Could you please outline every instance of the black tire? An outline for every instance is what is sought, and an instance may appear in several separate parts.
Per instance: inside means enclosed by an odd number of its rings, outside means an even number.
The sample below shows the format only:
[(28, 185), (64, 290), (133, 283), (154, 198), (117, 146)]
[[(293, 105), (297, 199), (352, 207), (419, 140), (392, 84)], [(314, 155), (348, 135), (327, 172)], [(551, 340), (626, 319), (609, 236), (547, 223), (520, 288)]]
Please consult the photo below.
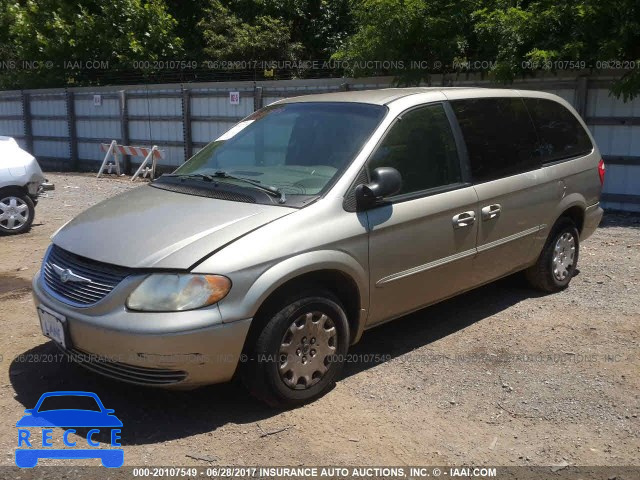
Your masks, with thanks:
[[(28, 216), (25, 222), (16, 228), (9, 228), (9, 219), (0, 220), (0, 235), (16, 235), (26, 232), (30, 229), (35, 217), (35, 206), (33, 200), (22, 189), (10, 187), (0, 190), (0, 203), (4, 199), (17, 198), (26, 205)], [(2, 206), (0, 206), (0, 215), (3, 214)]]
[[(532, 266), (525, 270), (525, 275), (530, 285), (539, 290), (549, 293), (557, 292), (566, 289), (575, 273), (579, 256), (579, 234), (574, 222), (570, 219), (566, 217), (561, 217), (554, 226), (536, 263)], [(574, 247), (573, 258), (572, 264), (565, 269), (560, 269), (566, 272), (566, 276), (562, 279), (554, 271), (554, 264), (555, 248), (560, 238), (567, 238), (566, 235), (571, 235)]]
[[(247, 363), (243, 367), (242, 377), (245, 385), (253, 396), (273, 407), (294, 407), (311, 401), (323, 395), (332, 388), (342, 368), (349, 345), (349, 326), (344, 309), (339, 300), (330, 292), (320, 289), (314, 289), (290, 297), (274, 309), (276, 313), (265, 319), (266, 324), (258, 336), (254, 346), (249, 349)], [(326, 329), (327, 325), (335, 327), (335, 336), (333, 340), (334, 350), (322, 359), (319, 355), (314, 361), (328, 364), (326, 372), (321, 376), (314, 372), (308, 386), (300, 376), (301, 384), (297, 384), (295, 388), (287, 384), (281, 374), (281, 360), (286, 357), (292, 370), (282, 372), (291, 374), (290, 382), (295, 382), (293, 368), (302, 369), (303, 357), (299, 354), (283, 355), (281, 351), (286, 334), (293, 325), (294, 321), (304, 318), (311, 312), (315, 312), (309, 320), (318, 324), (324, 313), (330, 321), (322, 320)], [(313, 346), (306, 344), (308, 354), (310, 359)], [(300, 339), (294, 341), (292, 335), (289, 343), (299, 345)], [(310, 360), (307, 369), (313, 368)], [(317, 344), (319, 350), (325, 349)]]

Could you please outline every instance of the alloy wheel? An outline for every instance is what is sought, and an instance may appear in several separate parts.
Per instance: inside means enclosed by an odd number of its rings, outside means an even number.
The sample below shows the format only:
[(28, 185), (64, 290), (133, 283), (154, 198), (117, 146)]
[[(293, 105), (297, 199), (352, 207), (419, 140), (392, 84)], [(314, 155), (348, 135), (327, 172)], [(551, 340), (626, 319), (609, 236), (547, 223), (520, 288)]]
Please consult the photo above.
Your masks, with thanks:
[(18, 197), (12, 196), (11, 196), (0, 199), (0, 226), (7, 230), (18, 230), (29, 221), (29, 208), (25, 201)]

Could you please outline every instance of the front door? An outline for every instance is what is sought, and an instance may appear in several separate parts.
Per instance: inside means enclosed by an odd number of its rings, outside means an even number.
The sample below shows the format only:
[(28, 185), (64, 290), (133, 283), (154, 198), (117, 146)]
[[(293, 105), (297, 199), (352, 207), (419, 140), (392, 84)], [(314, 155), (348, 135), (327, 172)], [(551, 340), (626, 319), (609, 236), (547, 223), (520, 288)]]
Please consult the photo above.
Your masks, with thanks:
[(394, 167), (402, 174), (403, 189), (385, 204), (367, 211), (369, 231), (370, 299), (369, 325), (386, 321), (440, 300), (472, 286), (471, 271), (475, 252), (478, 223), (477, 195), (473, 187), (464, 181), (456, 141), (443, 103), (434, 103), (412, 109), (402, 114), (389, 131), (368, 163), (369, 172), (379, 167)]

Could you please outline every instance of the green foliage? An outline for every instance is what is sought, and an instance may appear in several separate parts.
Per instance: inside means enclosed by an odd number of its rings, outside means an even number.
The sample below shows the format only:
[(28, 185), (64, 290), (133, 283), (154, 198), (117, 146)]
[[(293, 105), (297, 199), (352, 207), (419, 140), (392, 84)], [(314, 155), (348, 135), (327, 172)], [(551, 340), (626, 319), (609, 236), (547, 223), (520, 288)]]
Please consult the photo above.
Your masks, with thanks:
[[(640, 2), (634, 0), (192, 0), (0, 0), (0, 61), (23, 60), (50, 61), (53, 66), (34, 70), (4, 68), (0, 73), (0, 88), (22, 88), (105, 82), (104, 72), (81, 68), (61, 68), (69, 63), (93, 60), (108, 62), (109, 72), (131, 71), (132, 61), (184, 60), (202, 65), (204, 60), (325, 60), (329, 58), (348, 61), (353, 67), (345, 73), (355, 75), (390, 73), (397, 75), (399, 83), (413, 84), (427, 78), (431, 72), (441, 73), (467, 71), (469, 61), (485, 61), (480, 70), (497, 80), (508, 83), (519, 77), (533, 75), (540, 69), (555, 71), (578, 66), (599, 70), (628, 67), (611, 90), (616, 95), (628, 100), (640, 92)], [(371, 61), (393, 61), (390, 72)], [(411, 69), (413, 60), (421, 62), (421, 68)]]
[(200, 0), (165, 0), (168, 13), (177, 21), (176, 31), (183, 42), (184, 58), (190, 60), (201, 60), (203, 57), (204, 41), (201, 33), (196, 26), (202, 19), (207, 2)]
[[(358, 60), (389, 61), (401, 62), (402, 68), (397, 72), (405, 83), (411, 83), (421, 80), (425, 71), (408, 71), (411, 61), (427, 61), (431, 67), (437, 60), (443, 64), (451, 64), (454, 60), (465, 56), (468, 50), (471, 31), (470, 17), (476, 2), (472, 0), (361, 0), (353, 2), (355, 21), (358, 29), (335, 55), (334, 59), (353, 62)], [(371, 73), (368, 69), (355, 68), (353, 74)]]
[[(252, 16), (247, 12), (247, 17), (251, 16), (251, 20), (244, 20), (240, 15), (243, 9), (239, 7), (234, 13), (219, 0), (210, 0), (208, 7), (204, 10), (204, 16), (198, 24), (206, 45), (204, 51), (207, 56), (213, 59), (232, 60), (237, 61), (267, 59), (280, 60), (294, 58), (300, 49), (300, 45), (291, 41), (291, 25), (283, 19), (270, 16), (258, 11)], [(234, 2), (239, 4), (243, 2)]]
[[(635, 67), (622, 76), (612, 89), (613, 93), (627, 99), (640, 92), (640, 5), (637, 0), (537, 0), (463, 0), (455, 3), (448, 0), (353, 0), (353, 7), (357, 30), (333, 58), (348, 60), (377, 60), (390, 59), (405, 60), (404, 70), (397, 72), (399, 78), (410, 83), (423, 79), (425, 71), (407, 71), (407, 62), (413, 60), (428, 61), (430, 66), (437, 60), (442, 66), (440, 72), (455, 70), (460, 61), (473, 60), (492, 62), (488, 74), (497, 80), (507, 83), (519, 76), (534, 75), (537, 69), (559, 70), (567, 68), (567, 61), (573, 61), (574, 65), (600, 70), (620, 64), (606, 62), (613, 60), (636, 61)], [(354, 74), (372, 73), (355, 69)], [(633, 62), (622, 65), (632, 67)]]
[(1, 38), (0, 52), (6, 53), (5, 60), (39, 62), (41, 68), (33, 69), (18, 68), (8, 72), (0, 80), (5, 84), (18, 85), (22, 88), (64, 85), (70, 83), (91, 81), (98, 82), (100, 72), (84, 68), (88, 61), (97, 61), (111, 70), (130, 68), (133, 60), (152, 61), (162, 58), (172, 58), (182, 53), (182, 39), (175, 34), (176, 21), (168, 13), (163, 0), (111, 0), (107, 2), (92, 0), (77, 0), (73, 2), (54, 0), (25, 0), (17, 2), (1, 1), (0, 24), (7, 27)]
[[(485, 8), (474, 13), (476, 23), (474, 29), (479, 41), (479, 55), (493, 55), (497, 61), (494, 73), (498, 80), (508, 82), (518, 75), (531, 73), (528, 67), (532, 65), (555, 71), (562, 69), (565, 61), (578, 61), (587, 68), (600, 70), (617, 66), (610, 61), (630, 60), (635, 61), (640, 60), (640, 7), (637, 0), (616, 0), (604, 2), (600, 0), (541, 0), (533, 2), (518, 2), (514, 7), (503, 7), (499, 1), (492, 10)], [(626, 99), (638, 92), (638, 67), (621, 78), (613, 87), (613, 93)]]
[(326, 59), (340, 46), (352, 29), (348, 0), (208, 0), (204, 7), (202, 19), (197, 24), (205, 44), (204, 53), (211, 59), (244, 60), (271, 60)]

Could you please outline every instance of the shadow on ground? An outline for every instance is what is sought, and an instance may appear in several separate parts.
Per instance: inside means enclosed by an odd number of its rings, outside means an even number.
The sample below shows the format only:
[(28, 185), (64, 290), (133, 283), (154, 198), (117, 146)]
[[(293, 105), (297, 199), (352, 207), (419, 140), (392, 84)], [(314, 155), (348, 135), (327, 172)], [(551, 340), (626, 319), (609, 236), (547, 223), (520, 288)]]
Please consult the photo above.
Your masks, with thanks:
[[(112, 408), (123, 423), (122, 445), (151, 444), (212, 431), (228, 423), (249, 423), (275, 416), (279, 411), (265, 406), (251, 398), (238, 382), (207, 387), (191, 391), (166, 391), (123, 384), (100, 376), (62, 359), (60, 352), (50, 341), (25, 352), (10, 365), (10, 379), (16, 393), (16, 399), (27, 408), (33, 408), (43, 392), (65, 390), (78, 390), (96, 392), (106, 408)], [(354, 354), (379, 354), (388, 358), (394, 358), (447, 336), (510, 307), (537, 294), (523, 285), (520, 276), (515, 275), (394, 321), (365, 333), (360, 343), (350, 350)], [(349, 362), (341, 378), (348, 377), (379, 364), (375, 362)], [(96, 440), (108, 442), (107, 431), (103, 437), (97, 436)]]
[[(525, 299), (541, 296), (542, 294), (530, 288), (522, 274), (516, 274), (479, 288), (377, 327), (364, 333), (361, 341), (349, 350), (353, 359), (345, 367), (345, 376), (349, 376), (376, 365), (376, 361), (363, 362), (359, 359), (372, 359), (377, 355), (392, 359), (434, 342), (457, 332), (473, 324), (509, 308)], [(580, 274), (577, 269), (575, 275)]]
[(640, 229), (640, 213), (636, 212), (607, 211), (606, 211), (598, 228), (605, 228), (618, 227)]

